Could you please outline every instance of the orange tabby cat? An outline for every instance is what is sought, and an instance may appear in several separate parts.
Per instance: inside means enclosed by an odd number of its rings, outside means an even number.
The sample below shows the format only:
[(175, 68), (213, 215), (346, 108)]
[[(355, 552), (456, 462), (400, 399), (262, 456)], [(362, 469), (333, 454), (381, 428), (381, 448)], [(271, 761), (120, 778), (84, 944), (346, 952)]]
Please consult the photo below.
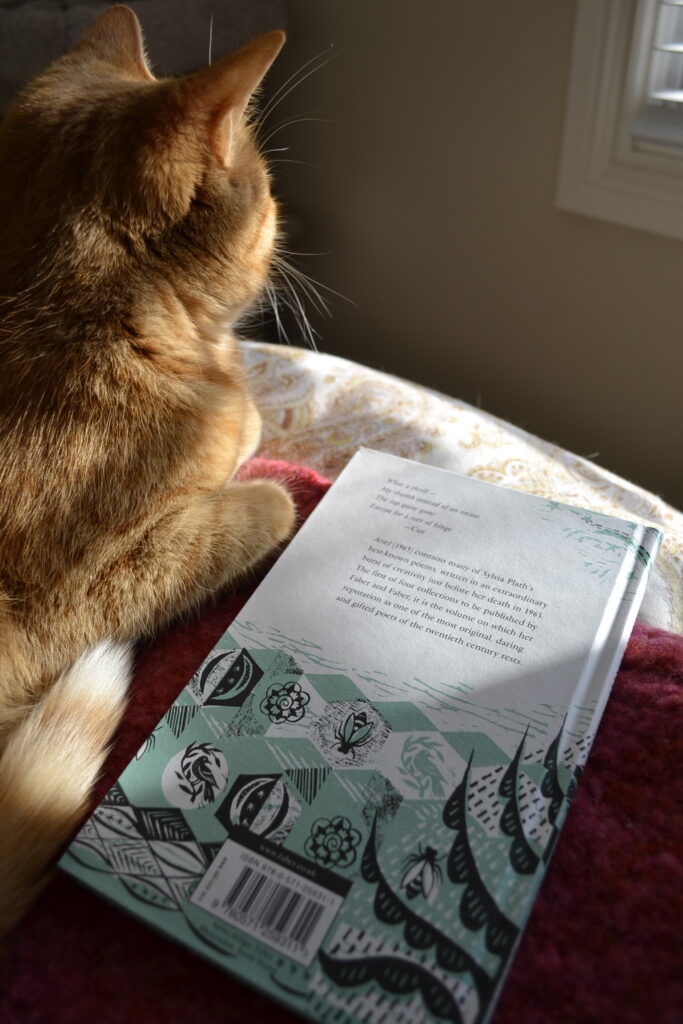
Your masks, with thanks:
[(282, 45), (283, 33), (266, 34), (203, 71), (181, 79), (155, 80), (146, 63), (139, 24), (130, 9), (114, 6), (97, 19), (74, 48), (22, 92), (0, 126), (0, 720), (0, 935), (16, 921), (38, 887), (46, 865), (83, 814), (108, 741), (122, 710), (129, 671), (129, 640), (149, 633), (236, 579), (287, 537), (293, 525), (293, 505), (285, 491), (273, 482), (230, 483), (235, 471), (259, 443), (260, 419), (247, 393), (231, 326), (265, 285), (278, 221), (267, 174), (244, 115), (248, 102)]

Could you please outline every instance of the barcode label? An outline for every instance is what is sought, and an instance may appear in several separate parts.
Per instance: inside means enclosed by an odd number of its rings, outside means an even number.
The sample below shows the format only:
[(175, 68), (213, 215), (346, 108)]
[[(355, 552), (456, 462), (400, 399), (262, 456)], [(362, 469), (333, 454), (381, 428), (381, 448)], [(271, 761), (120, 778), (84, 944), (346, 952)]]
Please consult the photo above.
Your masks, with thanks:
[(343, 901), (343, 896), (231, 840), (227, 840), (191, 898), (192, 903), (304, 965), (310, 964)]

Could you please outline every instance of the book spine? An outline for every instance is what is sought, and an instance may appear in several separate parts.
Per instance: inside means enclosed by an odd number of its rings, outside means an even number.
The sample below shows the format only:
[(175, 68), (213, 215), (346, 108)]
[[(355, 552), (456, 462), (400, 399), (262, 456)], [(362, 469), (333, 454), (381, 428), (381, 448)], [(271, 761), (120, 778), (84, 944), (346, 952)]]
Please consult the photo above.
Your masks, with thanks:
[[(629, 549), (614, 584), (596, 632), (590, 652), (577, 686), (573, 703), (568, 709), (564, 735), (578, 730), (577, 719), (581, 709), (591, 708), (590, 724), (586, 730), (585, 719), (583, 727), (589, 740), (586, 746), (581, 767), (585, 762), (611, 691), (612, 685), (637, 616), (661, 540), (661, 532), (641, 524), (634, 524), (633, 545)], [(644, 558), (648, 565), (641, 565)]]
[[(578, 731), (579, 708), (595, 701), (587, 730), (584, 718), (581, 729), (589, 739), (578, 767), (582, 768), (587, 758), (637, 615), (662, 536), (658, 530), (634, 523), (634, 549), (630, 550), (613, 587), (595, 636), (590, 654), (577, 685), (574, 703), (568, 709), (563, 731), (565, 738), (571, 731)], [(513, 962), (530, 914), (543, 881), (558, 838), (566, 819), (574, 789), (565, 794), (555, 820), (553, 834), (539, 864), (534, 884), (528, 894), (524, 916), (513, 948), (496, 979), (492, 997), (476, 1024), (488, 1024), (492, 1015)], [(639, 552), (646, 553), (649, 565), (644, 571), (638, 573)], [(638, 576), (633, 587), (634, 574)], [(558, 750), (558, 760), (563, 757)]]

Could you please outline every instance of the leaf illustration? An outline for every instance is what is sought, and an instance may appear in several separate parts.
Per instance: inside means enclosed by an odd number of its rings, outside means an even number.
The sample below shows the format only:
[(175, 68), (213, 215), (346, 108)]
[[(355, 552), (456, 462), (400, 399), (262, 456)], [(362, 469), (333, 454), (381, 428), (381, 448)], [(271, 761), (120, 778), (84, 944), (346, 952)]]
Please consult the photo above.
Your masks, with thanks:
[(457, 834), (447, 858), (446, 866), (448, 875), (452, 882), (465, 884), (460, 903), (460, 913), (463, 924), (472, 931), (485, 927), (485, 939), (487, 950), (501, 957), (507, 957), (511, 951), (519, 931), (518, 927), (502, 913), (481, 879), (467, 834), (467, 792), (473, 755), (472, 751), (462, 780), (444, 806), (443, 819), (447, 827), (456, 830)]
[[(238, 652), (232, 651), (222, 652), (208, 659), (200, 668), (191, 681), (202, 695), (202, 703), (206, 706), (239, 706), (263, 675), (262, 671), (253, 659), (247, 650), (243, 649)], [(221, 677), (220, 673), (225, 665), (225, 671)], [(214, 681), (218, 675), (218, 682)]]
[(162, 841), (152, 841), (149, 845), (158, 863), (161, 863), (165, 875), (196, 877), (204, 873), (207, 866), (196, 844), (191, 844)]
[[(550, 860), (554, 851), (555, 845), (559, 836), (559, 828), (555, 823), (556, 817), (555, 813), (552, 832), (543, 853), (543, 861), (547, 864)], [(572, 800), (583, 771), (582, 767), (577, 765), (568, 784), (565, 795), (565, 799), (568, 803)]]
[(106, 806), (102, 805), (93, 813), (93, 818), (98, 828), (99, 833), (102, 838), (107, 838), (114, 834), (127, 838), (142, 837), (134, 810), (131, 806), (124, 807)]
[(323, 971), (340, 987), (356, 987), (373, 981), (385, 991), (393, 995), (404, 996), (419, 991), (427, 1009), (437, 1018), (461, 1024), (462, 1017), (455, 999), (443, 983), (422, 966), (405, 959), (387, 956), (377, 956), (351, 960), (335, 958), (320, 950), (318, 959)]
[[(72, 859), (77, 863), (91, 871), (106, 874), (110, 874), (110, 866), (100, 849), (93, 847), (87, 842), (82, 842), (80, 838), (76, 837), (69, 848), (68, 847), (63, 856)], [(104, 866), (93, 864), (89, 859), (79, 855), (78, 847), (82, 847), (91, 853), (95, 853), (100, 859)]]
[(159, 728), (158, 724), (146, 739), (138, 750), (135, 756), (136, 760), (140, 760), (147, 752), (154, 749), (156, 741), (156, 733)]
[(199, 678), (199, 687), (202, 692), (207, 688), (214, 670), (225, 660), (230, 657), (224, 652), (213, 658), (210, 658), (198, 672)]
[(550, 824), (554, 825), (564, 798), (564, 793), (560, 785), (558, 771), (558, 759), (559, 745), (565, 721), (564, 718), (560, 729), (548, 748), (544, 760), (546, 771), (541, 784), (541, 794), (550, 800), (547, 813)]
[(500, 827), (504, 834), (511, 837), (513, 841), (508, 852), (508, 856), (512, 867), (519, 874), (533, 874), (539, 864), (539, 857), (528, 842), (523, 829), (517, 796), (518, 792), (518, 785), (519, 767), (525, 742), (528, 732), (528, 725), (513, 759), (507, 769), (499, 787), (499, 795), (508, 798), (500, 820)]
[(143, 881), (133, 878), (119, 875), (119, 879), (124, 886), (137, 900), (141, 902), (159, 909), (168, 910), (178, 910), (177, 903), (164, 891), (151, 883), (147, 880)]
[(141, 833), (148, 839), (159, 839), (181, 841), (191, 841), (195, 838), (182, 815), (178, 810), (170, 808), (139, 808), (138, 812)]
[(128, 800), (119, 782), (117, 780), (105, 795), (102, 801), (102, 805), (111, 806), (111, 805), (122, 806), (128, 806)]
[(162, 872), (147, 843), (143, 840), (131, 841), (117, 840), (108, 842), (106, 849), (106, 857), (112, 871), (118, 875), (122, 874), (141, 877), (160, 877)]

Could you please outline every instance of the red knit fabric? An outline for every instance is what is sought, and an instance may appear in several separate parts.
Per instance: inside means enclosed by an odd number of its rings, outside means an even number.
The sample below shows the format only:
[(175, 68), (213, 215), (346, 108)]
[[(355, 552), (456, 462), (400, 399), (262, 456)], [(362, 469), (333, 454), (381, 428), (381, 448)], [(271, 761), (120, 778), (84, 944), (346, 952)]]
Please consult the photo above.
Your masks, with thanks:
[[(679, 1024), (683, 1019), (683, 780), (683, 638), (636, 625), (558, 846), (491, 1024)], [(195, 1020), (293, 1024), (298, 1018), (89, 892), (58, 872), (15, 934), (0, 969), (0, 1021), (5, 1024), (183, 1024)], [(236, 594), (222, 596), (196, 620), (179, 624), (140, 651), (130, 704), (95, 796), (100, 799), (247, 599), (257, 579), (253, 579)], [(303, 521), (330, 485), (311, 470), (254, 459), (243, 475), (284, 477), (294, 495)]]

